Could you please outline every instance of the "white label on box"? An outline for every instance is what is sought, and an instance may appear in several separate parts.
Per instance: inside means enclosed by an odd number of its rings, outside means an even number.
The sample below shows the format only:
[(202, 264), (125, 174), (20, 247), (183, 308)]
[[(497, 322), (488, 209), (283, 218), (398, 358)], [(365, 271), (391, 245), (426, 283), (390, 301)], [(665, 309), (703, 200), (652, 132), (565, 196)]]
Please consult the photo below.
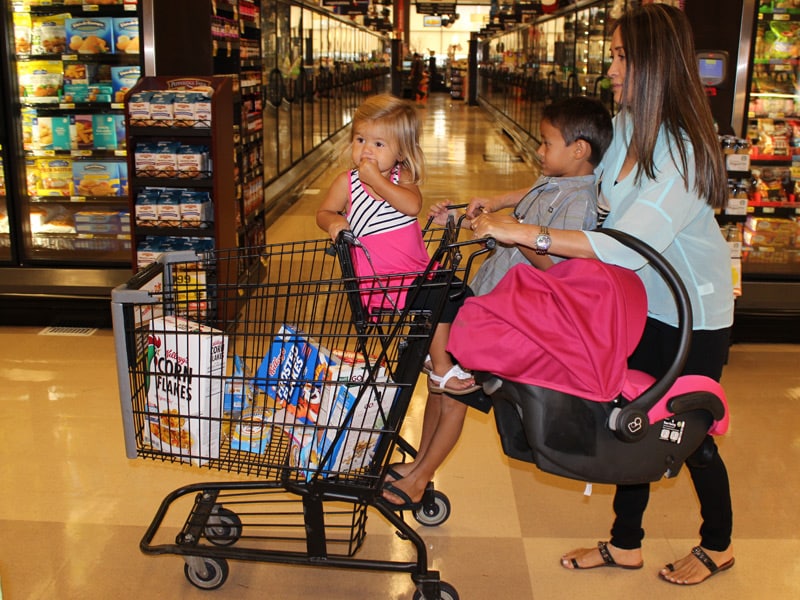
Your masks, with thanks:
[(726, 205), (725, 214), (732, 215), (747, 215), (748, 198), (728, 198), (727, 207)]
[(750, 170), (750, 158), (749, 154), (726, 154), (726, 167), (728, 171), (745, 172)]
[(222, 378), (225, 374), (228, 338), (223, 332), (180, 317), (167, 316), (152, 319), (145, 353), (147, 373), (149, 377), (147, 392), (148, 416), (143, 438), (156, 451), (179, 456), (185, 461), (200, 465), (219, 457), (220, 437), (220, 419), (222, 411)]

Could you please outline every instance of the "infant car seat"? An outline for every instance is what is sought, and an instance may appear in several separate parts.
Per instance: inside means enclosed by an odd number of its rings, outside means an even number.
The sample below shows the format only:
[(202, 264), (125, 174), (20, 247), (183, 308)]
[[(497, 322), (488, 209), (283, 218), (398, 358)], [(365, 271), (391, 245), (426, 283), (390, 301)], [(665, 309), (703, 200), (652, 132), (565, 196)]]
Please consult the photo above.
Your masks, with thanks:
[[(657, 380), (642, 372), (628, 369), (622, 359), (622, 382), (612, 382), (611, 394), (601, 386), (591, 399), (586, 393), (576, 394), (563, 385), (545, 387), (536, 383), (536, 374), (530, 379), (514, 376), (515, 381), (484, 372), (477, 375), (491, 397), (497, 427), (505, 454), (513, 458), (534, 463), (543, 471), (578, 480), (599, 483), (624, 484), (646, 483), (677, 475), (683, 464), (703, 444), (707, 434), (723, 434), (729, 426), (725, 393), (719, 383), (705, 376), (693, 375), (678, 376), (685, 364), (692, 333), (691, 307), (687, 292), (674, 268), (654, 248), (627, 234), (614, 230), (600, 230), (643, 255), (663, 278), (674, 295), (678, 309), (680, 340), (673, 362), (665, 375)], [(623, 336), (614, 351), (628, 357), (638, 342), (642, 328), (630, 323), (643, 323), (645, 316), (637, 312), (646, 309), (645, 304), (625, 297), (621, 312), (612, 313), (612, 319), (625, 319), (628, 326), (615, 329)], [(584, 336), (579, 333), (569, 340), (574, 344)], [(606, 319), (605, 312), (593, 318)], [(466, 362), (468, 369), (479, 366)], [(510, 331), (512, 338), (520, 332)]]

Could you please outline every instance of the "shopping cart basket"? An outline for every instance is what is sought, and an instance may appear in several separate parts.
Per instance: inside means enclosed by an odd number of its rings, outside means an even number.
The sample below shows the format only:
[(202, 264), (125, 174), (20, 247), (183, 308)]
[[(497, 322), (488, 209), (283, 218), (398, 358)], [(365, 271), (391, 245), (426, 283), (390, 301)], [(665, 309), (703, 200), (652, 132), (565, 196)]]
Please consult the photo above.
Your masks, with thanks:
[[(169, 252), (111, 293), (123, 425), (128, 456), (194, 465), (198, 468), (244, 474), (254, 479), (193, 484), (176, 489), (164, 499), (140, 544), (143, 553), (182, 555), (188, 580), (201, 589), (217, 589), (227, 580), (229, 559), (410, 573), (416, 587), (415, 599), (458, 599), (455, 589), (428, 568), (425, 542), (381, 496), (381, 483), (389, 460), (401, 440), (399, 432), (443, 304), (422, 310), (390, 309), (362, 312), (363, 281), (343, 275), (339, 259), (348, 252), (339, 241), (339, 258), (329, 252), (330, 240), (313, 240), (207, 253)], [(453, 222), (435, 233), (435, 250), (427, 270), (393, 283), (386, 293), (406, 292), (410, 306), (415, 296), (437, 287), (449, 289), (463, 257)], [(376, 509), (416, 550), (416, 561), (367, 560), (354, 557), (364, 541), (368, 507)], [(174, 543), (153, 543), (169, 512), (180, 503), (188, 505), (186, 519)]]

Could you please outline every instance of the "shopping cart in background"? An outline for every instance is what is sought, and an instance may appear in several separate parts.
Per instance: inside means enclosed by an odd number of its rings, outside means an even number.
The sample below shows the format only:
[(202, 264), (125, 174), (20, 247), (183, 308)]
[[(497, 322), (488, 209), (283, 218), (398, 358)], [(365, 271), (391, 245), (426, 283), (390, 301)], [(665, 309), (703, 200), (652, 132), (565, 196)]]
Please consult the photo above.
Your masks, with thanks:
[[(381, 496), (381, 483), (395, 451), (414, 452), (399, 434), (446, 294), (438, 294), (440, 305), (418, 310), (385, 308), (365, 312), (363, 302), (364, 280), (352, 277), (348, 240), (339, 239), (332, 254), (330, 240), (312, 240), (198, 254), (190, 252), (166, 253), (111, 294), (122, 415), (127, 455), (246, 475), (248, 479), (191, 484), (166, 495), (139, 546), (145, 554), (175, 554), (184, 558), (186, 579), (203, 590), (222, 587), (229, 573), (228, 559), (409, 573), (416, 586), (415, 599), (458, 599), (455, 589), (429, 568), (424, 540)], [(425, 230), (433, 256), (426, 271), (384, 285), (386, 294), (407, 293), (406, 308), (418, 294), (441, 288), (455, 294), (454, 276), (486, 248), (480, 246), (462, 264), (462, 246), (475, 242), (458, 242), (458, 228), (451, 219), (446, 227)], [(416, 551), (416, 561), (398, 561), (355, 558), (365, 540), (368, 508), (378, 511)], [(168, 514), (184, 522), (175, 540), (164, 540)]]

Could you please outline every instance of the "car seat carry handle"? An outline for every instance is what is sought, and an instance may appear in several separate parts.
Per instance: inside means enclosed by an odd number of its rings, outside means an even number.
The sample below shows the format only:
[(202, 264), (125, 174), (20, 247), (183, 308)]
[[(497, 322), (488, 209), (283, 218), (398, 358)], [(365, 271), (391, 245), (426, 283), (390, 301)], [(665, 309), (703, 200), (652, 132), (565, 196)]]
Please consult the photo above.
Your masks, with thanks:
[(609, 427), (619, 439), (629, 442), (635, 442), (645, 437), (649, 426), (648, 411), (667, 393), (682, 371), (687, 359), (692, 333), (692, 311), (689, 295), (680, 277), (674, 268), (661, 254), (648, 244), (629, 234), (618, 230), (601, 228), (596, 230), (609, 236), (643, 256), (664, 280), (672, 293), (677, 306), (679, 341), (674, 359), (667, 372), (636, 398), (623, 406), (614, 407), (609, 418)]

